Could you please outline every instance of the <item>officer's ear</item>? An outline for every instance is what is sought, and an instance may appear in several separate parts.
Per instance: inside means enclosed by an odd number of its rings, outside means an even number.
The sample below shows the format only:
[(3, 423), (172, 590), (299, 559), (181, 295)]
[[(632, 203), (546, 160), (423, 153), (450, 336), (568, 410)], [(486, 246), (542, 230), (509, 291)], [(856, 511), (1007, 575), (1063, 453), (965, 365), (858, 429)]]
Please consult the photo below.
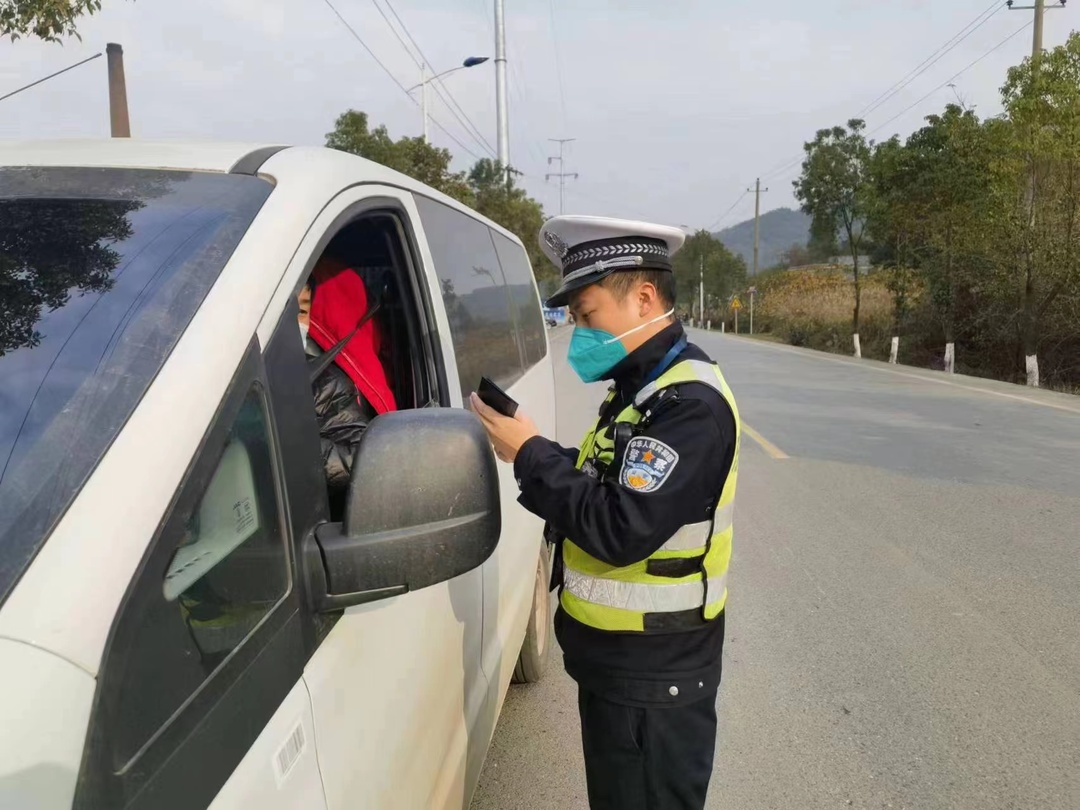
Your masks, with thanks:
[(639, 315), (642, 319), (654, 317), (660, 313), (657, 309), (661, 304), (659, 292), (654, 284), (651, 281), (645, 280), (638, 284), (634, 294), (638, 305)]

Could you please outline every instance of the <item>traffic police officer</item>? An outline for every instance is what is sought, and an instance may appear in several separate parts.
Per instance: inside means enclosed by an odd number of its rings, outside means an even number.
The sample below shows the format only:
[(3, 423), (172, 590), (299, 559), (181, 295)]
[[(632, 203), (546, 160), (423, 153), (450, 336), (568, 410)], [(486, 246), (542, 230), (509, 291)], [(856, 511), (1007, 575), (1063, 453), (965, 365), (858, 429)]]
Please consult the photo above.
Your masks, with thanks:
[(715, 696), (719, 685), (740, 434), (738, 407), (719, 369), (701, 349), (691, 343), (674, 317), (675, 287), (671, 259), (686, 238), (679, 228), (598, 217), (560, 216), (546, 222), (540, 233), (541, 249), (562, 271), (562, 284), (547, 305), (569, 305), (575, 322), (567, 360), (583, 381), (612, 380), (597, 421), (578, 449), (565, 448), (542, 436), (524, 413), (508, 419), (471, 397), (501, 459), (513, 462), (522, 505), (547, 521), (547, 538), (558, 547), (552, 581), (561, 595), (555, 625), (568, 673), (577, 681), (589, 801), (592, 808), (671, 810), (703, 807), (712, 769), (716, 732)]

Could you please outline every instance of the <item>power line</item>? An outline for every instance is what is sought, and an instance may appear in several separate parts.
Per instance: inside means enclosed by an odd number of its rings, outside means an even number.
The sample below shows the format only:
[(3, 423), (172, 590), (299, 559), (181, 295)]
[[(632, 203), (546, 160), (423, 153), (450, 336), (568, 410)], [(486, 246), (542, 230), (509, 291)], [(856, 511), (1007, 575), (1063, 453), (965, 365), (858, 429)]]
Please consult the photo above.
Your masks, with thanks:
[[(901, 118), (906, 113), (913, 109), (929, 98), (935, 93), (940, 91), (942, 87), (946, 87), (952, 82), (973, 67), (979, 63), (988, 56), (1001, 48), (1001, 46), (1008, 42), (1024, 29), (1023, 28), (1015, 31), (977, 59), (966, 67), (961, 70), (954, 76), (948, 79), (943, 83), (934, 87), (934, 89), (922, 97), (913, 104), (905, 108), (887, 121), (880, 124), (873, 130), (866, 134), (872, 135), (890, 124), (897, 119)], [(771, 170), (764, 175), (762, 175), (762, 179), (773, 179), (783, 175), (793, 168), (801, 163), (804, 156), (799, 157), (784, 164), (779, 168), (775, 168), (775, 170)], [(972, 24), (976, 27), (966, 33), (968, 34), (959, 40), (965, 39), (984, 24), (1000, 10), (1001, 6), (996, 2), (997, 9), (986, 17), (987, 12), (985, 11), (965, 27), (960, 30), (960, 33), (964, 33)], [(927, 58), (932, 58), (938, 52), (935, 52)], [(949, 40), (946, 45), (953, 40)], [(924, 59), (923, 64), (927, 61)], [(1030, 21), (1027, 25), (1031, 25)], [(882, 104), (885, 103), (882, 99)], [(879, 103), (878, 107), (882, 106)], [(888, 94), (890, 90), (885, 93)], [(922, 72), (927, 72), (923, 70)]]
[(38, 80), (19, 88), (0, 97), (0, 101), (4, 100), (53, 78), (69, 71), (102, 56), (101, 52), (94, 55)]
[[(644, 221), (650, 221), (651, 216), (637, 209), (627, 206), (625, 199), (617, 200), (611, 199), (583, 189), (579, 185), (567, 187), (566, 191), (569, 195), (584, 197), (628, 212)], [(518, 172), (522, 177), (544, 185), (548, 185), (545, 179), (537, 175), (527, 172)]]
[(542, 164), (546, 161), (546, 156), (543, 149), (534, 138), (526, 141), (526, 142), (532, 153), (532, 157), (539, 163)]
[[(516, 94), (518, 104), (524, 109), (530, 109), (530, 96), (526, 68), (527, 60), (521, 60), (520, 66), (517, 60), (508, 60), (507, 65), (509, 72), (509, 87), (512, 93)], [(528, 134), (525, 138), (527, 145), (538, 165), (543, 165), (546, 161), (546, 146), (536, 137)], [(513, 53), (520, 53), (516, 37), (511, 40), (511, 32), (507, 30), (508, 48)], [(494, 37), (494, 26), (489, 21), (489, 26)], [(522, 122), (518, 119), (519, 128)], [(482, 3), (486, 4), (485, 0), (481, 0)]]
[[(453, 96), (440, 77), (436, 76), (432, 79), (436, 92), (468, 134), (483, 148), (495, 156), (495, 151)], [(383, 0), (394, 17), (398, 22), (405, 34), (416, 50), (422, 61), (430, 66), (430, 62), (394, 8), (390, 0)], [(394, 31), (394, 27), (383, 13), (376, 0), (371, 0), (388, 24)], [(398, 35), (398, 40), (404, 43)]]
[[(942, 57), (998, 13), (1001, 7), (999, 3), (995, 2), (928, 58), (915, 69), (918, 73), (911, 77), (912, 81), (931, 67)], [(867, 133), (873, 135), (906, 114), (1002, 47), (1033, 23), (1029, 21), (992, 48), (985, 52), (954, 75), (906, 108)], [(780, 168), (771, 170), (762, 176), (762, 180), (779, 178), (800, 164), (805, 157), (801, 154), (798, 158), (783, 164)], [(902, 79), (899, 88), (896, 84), (868, 106), (877, 109), (911, 82)], [(741, 196), (724, 215), (721, 220), (739, 203)], [(927, 60), (934, 60), (927, 66)], [(919, 70), (926, 64), (926, 69)]]
[(744, 191), (731, 205), (712, 225), (708, 226), (705, 230), (711, 232), (724, 221), (747, 195), (750, 191)]
[(559, 156), (548, 157), (547, 161), (549, 165), (553, 162), (557, 160), (560, 168), (558, 173), (548, 173), (544, 176), (546, 181), (553, 177), (558, 178), (559, 184), (559, 213), (561, 216), (564, 212), (565, 182), (567, 178), (578, 179), (578, 172), (565, 172), (564, 149), (565, 144), (572, 142), (577, 139), (571, 138), (565, 138), (559, 139), (549, 138), (548, 140), (559, 144)]
[[(371, 57), (383, 70), (413, 104), (419, 107), (419, 102), (409, 93), (407, 89), (375, 54), (354, 29), (340, 13), (330, 0), (323, 0), (356, 41), (363, 47)], [(446, 135), (465, 151), (477, 160), (482, 158), (474, 152), (451, 133), (435, 118), (431, 117), (432, 122)]]
[[(508, 86), (512, 96), (516, 98), (516, 102), (524, 109), (529, 106), (529, 95), (524, 65), (518, 66), (518, 60), (506, 60), (509, 76)], [(510, 30), (504, 32), (507, 42), (507, 48), (509, 52), (519, 54), (518, 41)], [(529, 141), (530, 148), (539, 153), (539, 162), (543, 163), (545, 159), (545, 148), (539, 140), (534, 137)], [(489, 21), (489, 27), (494, 37), (494, 26)]]
[(1007, 37), (992, 48), (970, 63), (964, 68), (905, 109), (877, 127), (868, 134), (872, 134), (887, 126), (947, 86), (968, 70), (1002, 47), (1034, 23), (1028, 21)]
[(562, 119), (562, 126), (564, 130), (567, 126), (567, 121), (563, 77), (560, 54), (556, 33), (557, 29), (555, 14), (555, 0), (549, 0), (550, 20), (550, 26), (560, 100)]
[(789, 162), (782, 167), (766, 173), (762, 178), (764, 180), (771, 180), (782, 176), (791, 169), (801, 164), (805, 156), (801, 155), (794, 160)]
[(994, 0), (989, 7), (979, 14), (974, 20), (970, 22), (959, 32), (947, 41), (889, 88), (880, 94), (860, 111), (859, 117), (868, 112), (893, 91), (901, 88), (901, 84), (956, 40), (959, 36), (963, 34), (974, 24), (980, 21), (984, 22), (990, 18), (982, 19), (988, 12), (1000, 10), (1001, 5), (1000, 0)]
[(322, 0), (333, 12), (354, 38), (368, 53), (371, 57), (406, 95), (411, 98), (411, 96), (405, 87), (376, 55), (350, 24), (344, 18), (330, 0)]
[(1005, 7), (997, 0), (989, 8), (931, 55), (912, 71), (889, 90), (862, 110), (857, 117), (861, 118), (865, 115), (874, 112), (893, 98), (942, 59), (949, 53), (988, 22)]
[[(1000, 0), (995, 0), (969, 23), (907, 74), (878, 96), (861, 110), (856, 117), (860, 117), (881, 107), (934, 65), (942, 58), (997, 14), (1003, 7)], [(804, 155), (800, 154), (796, 159), (782, 161), (762, 175), (763, 180), (776, 179), (802, 163)]]
[[(436, 84), (435, 88), (436, 92), (466, 130), (472, 137), (493, 155), (496, 155), (495, 151), (447, 87), (439, 76), (435, 76), (433, 80)], [(398, 22), (406, 36), (413, 45), (423, 61), (430, 66), (430, 62), (389, 0), (384, 0), (391, 13)], [(461, 113), (460, 117), (454, 112), (454, 108)], [(446, 95), (442, 95), (444, 90)]]
[[(625, 211), (643, 221), (651, 221), (653, 216), (633, 207), (627, 206), (625, 199), (616, 200), (585, 190), (579, 185), (566, 187), (566, 193), (571, 196), (576, 196), (588, 199), (616, 209)], [(525, 172), (524, 177), (537, 182), (544, 182), (542, 178)]]
[(412, 51), (390, 20), (390, 19), (380, 5), (374, 0), (372, 0), (372, 4), (378, 12), (411, 59), (416, 62), (418, 67), (421, 65), (421, 57), (414, 55)]
[[(900, 112), (868, 132), (867, 135), (872, 135), (889, 125), (950, 84), (957, 78), (998, 50), (1033, 23), (1029, 21), (992, 48), (974, 60), (954, 75)], [(769, 173), (765, 176), (771, 179), (781, 176), (790, 169), (801, 163), (802, 159), (802, 155), (800, 158), (786, 165), (778, 171)]]
[[(519, 68), (517, 60), (506, 60), (509, 75), (508, 85), (511, 94), (522, 108), (528, 108), (530, 95), (524, 65)], [(538, 165), (544, 164), (546, 160), (546, 153), (544, 145), (535, 136), (527, 139), (526, 143)], [(491, 37), (495, 38), (495, 29), (493, 20), (489, 13), (491, 6), (489, 0), (479, 0), (481, 12)], [(511, 31), (505, 31), (509, 51), (513, 53), (519, 53), (516, 38), (512, 38)]]

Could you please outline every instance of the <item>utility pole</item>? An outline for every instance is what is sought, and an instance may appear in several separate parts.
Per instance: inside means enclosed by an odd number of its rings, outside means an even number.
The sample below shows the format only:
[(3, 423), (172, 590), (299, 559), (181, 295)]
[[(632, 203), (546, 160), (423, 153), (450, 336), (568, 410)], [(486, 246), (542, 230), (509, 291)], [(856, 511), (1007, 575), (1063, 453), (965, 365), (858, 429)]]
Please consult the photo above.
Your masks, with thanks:
[[(760, 208), (760, 199), (762, 191), (769, 192), (768, 188), (762, 190), (760, 178), (756, 180), (754, 191), (755, 195), (754, 238), (753, 259), (752, 276), (756, 277), (759, 267), (759, 230)], [(752, 189), (747, 189), (748, 193)]]
[[(1033, 67), (1037, 67), (1037, 63), (1040, 59), (1043, 49), (1044, 16), (1046, 9), (1045, 0), (1034, 0), (1034, 5), (1028, 6), (1015, 6), (1013, 0), (1006, 0), (1009, 11), (1019, 11), (1030, 10), (1034, 12), (1032, 56)], [(1059, 4), (1051, 8), (1064, 8), (1067, 0), (1058, 0)]]
[(747, 291), (750, 297), (750, 319), (749, 334), (754, 335), (753, 327), (754, 317), (754, 300), (757, 292), (756, 287), (752, 286)]
[(508, 187), (511, 183), (509, 149), (509, 134), (507, 92), (507, 67), (505, 25), (504, 0), (495, 0), (495, 45), (497, 128), (497, 150), (498, 160), (505, 173), (505, 182)]
[(579, 174), (575, 172), (571, 173), (565, 172), (563, 152), (565, 143), (572, 142), (577, 139), (572, 138), (560, 139), (549, 138), (548, 140), (559, 144), (559, 156), (548, 156), (548, 163), (549, 167), (556, 159), (559, 163), (559, 172), (546, 174), (544, 179), (549, 180), (553, 177), (559, 178), (559, 214), (562, 215), (564, 211), (564, 191), (566, 178), (578, 179)]
[(130, 128), (123, 60), (123, 53), (121, 45), (116, 43), (108, 43), (106, 47), (109, 94), (111, 137), (130, 138)]
[(421, 103), (423, 123), (423, 139), (425, 143), (430, 143), (429, 136), (428, 103), (427, 88), (426, 65), (421, 59), (420, 68), (420, 77), (422, 102)]
[(1034, 12), (1033, 41), (1032, 57), (1033, 61), (1038, 61), (1041, 56), (1043, 48), (1043, 38), (1044, 24), (1045, 4), (1044, 0), (1035, 0)]
[(705, 304), (704, 293), (703, 268), (703, 257), (699, 257), (699, 317), (702, 326), (704, 323), (704, 308)]
[[(1045, 0), (1034, 0), (1034, 6), (1015, 6), (1013, 0), (1008, 0), (1007, 5), (1010, 11), (1030, 10), (1034, 11), (1033, 37), (1031, 63), (1033, 77), (1037, 77), (1043, 52), (1043, 40), (1045, 5)], [(1037, 353), (1033, 347), (1025, 346), (1025, 352), (1031, 350), (1032, 354), (1025, 354), (1025, 360), (1028, 386), (1039, 387), (1039, 370)], [(1032, 162), (1026, 201), (1029, 209), (1029, 222), (1033, 233), (1035, 228), (1035, 192), (1037, 181), (1035, 161)], [(949, 343), (946, 347), (945, 365), (948, 372), (953, 372), (955, 351), (953, 344)], [(1059, 5), (1055, 8), (1065, 8), (1065, 0), (1059, 0)], [(1025, 302), (1025, 314), (1027, 310), (1028, 302)], [(1026, 324), (1025, 333), (1030, 326)]]

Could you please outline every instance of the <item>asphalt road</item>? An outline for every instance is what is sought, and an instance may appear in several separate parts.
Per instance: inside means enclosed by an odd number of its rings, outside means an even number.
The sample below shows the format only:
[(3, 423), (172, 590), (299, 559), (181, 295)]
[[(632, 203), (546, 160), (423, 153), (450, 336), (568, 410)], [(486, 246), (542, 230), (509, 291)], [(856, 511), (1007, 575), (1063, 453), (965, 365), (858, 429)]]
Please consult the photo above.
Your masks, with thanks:
[[(746, 421), (765, 442), (744, 438), (739, 485), (717, 754), (708, 807), (747, 810), (787, 808), (970, 808), (974, 810), (1080, 808), (1080, 398), (691, 331), (692, 336), (721, 363)], [(545, 681), (530, 687), (511, 687), (473, 805), (474, 810), (587, 808), (574, 686), (556, 655)], [(603, 393), (603, 385), (582, 386), (564, 364), (567, 330), (557, 330), (553, 347), (559, 370), (559, 440), (576, 445)]]

